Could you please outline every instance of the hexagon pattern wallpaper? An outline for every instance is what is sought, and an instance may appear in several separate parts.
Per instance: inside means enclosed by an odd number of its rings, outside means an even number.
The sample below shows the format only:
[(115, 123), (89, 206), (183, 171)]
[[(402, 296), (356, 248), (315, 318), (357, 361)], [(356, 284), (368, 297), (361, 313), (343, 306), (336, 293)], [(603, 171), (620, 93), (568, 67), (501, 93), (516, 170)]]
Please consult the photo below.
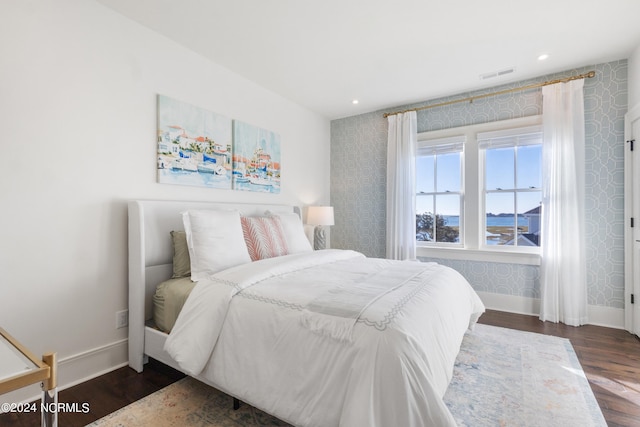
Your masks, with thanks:
[[(331, 124), (331, 203), (335, 210), (335, 224), (332, 228), (331, 247), (353, 249), (374, 257), (385, 257), (386, 163), (387, 121), (382, 113), (438, 103), (588, 72), (595, 69), (596, 77), (584, 81), (586, 141), (586, 228), (588, 299), (590, 305), (624, 308), (624, 116), (627, 111), (627, 60), (621, 60), (608, 63), (589, 66), (511, 84), (371, 113), (335, 120)], [(542, 114), (541, 90), (534, 89), (477, 100), (472, 103), (461, 103), (418, 111), (418, 132), (422, 132)], [(490, 262), (466, 261), (442, 259), (423, 259), (448, 265), (461, 272), (477, 291), (535, 298), (540, 298), (539, 267), (535, 266)]]

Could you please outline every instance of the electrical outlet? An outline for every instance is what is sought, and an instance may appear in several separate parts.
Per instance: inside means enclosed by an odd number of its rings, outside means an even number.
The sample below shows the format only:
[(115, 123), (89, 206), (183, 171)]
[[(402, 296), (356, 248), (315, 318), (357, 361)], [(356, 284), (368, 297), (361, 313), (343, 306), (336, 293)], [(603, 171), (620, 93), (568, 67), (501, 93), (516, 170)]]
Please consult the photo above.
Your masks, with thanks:
[(128, 326), (128, 310), (124, 310), (116, 312), (116, 329), (118, 329), (123, 328)]

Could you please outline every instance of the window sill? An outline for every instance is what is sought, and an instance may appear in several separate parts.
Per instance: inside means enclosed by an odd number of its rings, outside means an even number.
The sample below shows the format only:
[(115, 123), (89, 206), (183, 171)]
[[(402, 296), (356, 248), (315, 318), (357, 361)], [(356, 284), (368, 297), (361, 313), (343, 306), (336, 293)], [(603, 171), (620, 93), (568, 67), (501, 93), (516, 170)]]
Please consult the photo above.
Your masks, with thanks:
[(484, 250), (459, 248), (454, 248), (438, 246), (430, 247), (422, 246), (418, 246), (416, 251), (418, 257), (423, 257), (447, 259), (489, 262), (504, 263), (539, 266), (541, 257), (538, 253), (519, 252), (504, 250)]

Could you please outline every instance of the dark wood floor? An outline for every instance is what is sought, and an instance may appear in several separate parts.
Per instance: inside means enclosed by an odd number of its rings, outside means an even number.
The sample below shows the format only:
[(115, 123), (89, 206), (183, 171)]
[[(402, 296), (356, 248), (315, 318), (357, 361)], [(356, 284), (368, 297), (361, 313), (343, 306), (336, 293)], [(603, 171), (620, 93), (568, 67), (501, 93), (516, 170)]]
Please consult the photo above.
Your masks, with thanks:
[[(141, 374), (128, 367), (121, 368), (91, 380), (59, 392), (58, 402), (83, 404), (89, 403), (89, 413), (78, 412), (68, 413), (63, 412), (59, 413), (58, 423), (59, 427), (81, 427), (93, 422), (174, 382), (184, 377), (183, 374), (155, 360), (150, 360)], [(37, 413), (12, 413), (0, 414), (0, 427), (40, 427), (40, 412)], [(1, 395), (0, 403), (5, 403)]]
[[(493, 311), (489, 311), (480, 318), (480, 323), (558, 336), (570, 339), (609, 426), (640, 426), (640, 340), (625, 331), (594, 326), (571, 327), (560, 324), (542, 323), (535, 317)], [(59, 392), (59, 402), (72, 403), (89, 403), (89, 413), (60, 413), (59, 418), (60, 427), (84, 426), (182, 378), (183, 374), (152, 360), (141, 375), (128, 368), (122, 368), (63, 391)], [(38, 427), (40, 422), (39, 414), (0, 414), (0, 427)], [(4, 402), (0, 395), (0, 403)]]

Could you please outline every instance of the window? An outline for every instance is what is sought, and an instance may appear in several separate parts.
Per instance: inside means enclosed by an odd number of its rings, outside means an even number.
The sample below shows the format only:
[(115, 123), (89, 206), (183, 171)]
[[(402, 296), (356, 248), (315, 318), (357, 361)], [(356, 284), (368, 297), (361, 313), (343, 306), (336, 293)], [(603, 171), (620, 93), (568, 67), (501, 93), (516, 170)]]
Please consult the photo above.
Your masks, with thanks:
[[(501, 256), (527, 263), (538, 262), (540, 223), (542, 175), (542, 147), (541, 116), (528, 117), (418, 134), (418, 149), (416, 163), (416, 238), (419, 249), (423, 254), (433, 256), (447, 256), (464, 259), (452, 252), (441, 252), (445, 248), (464, 250), (468, 254), (478, 254), (465, 259), (484, 259), (482, 253), (490, 253), (493, 261)], [(428, 252), (428, 247), (437, 247), (439, 252)]]
[(464, 141), (464, 137), (453, 137), (455, 138), (438, 139), (422, 144), (418, 150), (416, 162), (417, 191), (416, 198), (416, 237), (417, 241), (447, 243), (461, 243), (462, 181), (462, 153)]
[(484, 221), (485, 245), (540, 247), (540, 214), (542, 175), (541, 176), (542, 138), (541, 130), (538, 126), (486, 133), (480, 133), (477, 137), (483, 166), (484, 178), (483, 183)]

